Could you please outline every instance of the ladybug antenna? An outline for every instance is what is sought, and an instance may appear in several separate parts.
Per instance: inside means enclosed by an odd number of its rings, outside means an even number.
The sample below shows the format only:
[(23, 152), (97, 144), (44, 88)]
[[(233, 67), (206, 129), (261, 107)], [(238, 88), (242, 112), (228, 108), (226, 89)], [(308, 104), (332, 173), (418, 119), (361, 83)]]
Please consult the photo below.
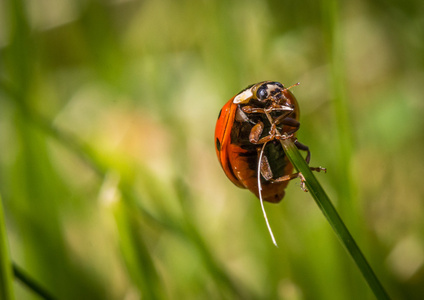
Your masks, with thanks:
[(296, 83), (284, 89), (287, 90), (288, 90), (296, 86), (300, 85), (300, 82)]
[(262, 147), (259, 157), (258, 164), (258, 172), (257, 176), (258, 182), (258, 191), (261, 207), (264, 217), (266, 224), (272, 240), (273, 244), (277, 247), (278, 247), (274, 236), (267, 217), (263, 202), (262, 194), (261, 177), (261, 163), (264, 150), (267, 143), (268, 142), (265, 142)]

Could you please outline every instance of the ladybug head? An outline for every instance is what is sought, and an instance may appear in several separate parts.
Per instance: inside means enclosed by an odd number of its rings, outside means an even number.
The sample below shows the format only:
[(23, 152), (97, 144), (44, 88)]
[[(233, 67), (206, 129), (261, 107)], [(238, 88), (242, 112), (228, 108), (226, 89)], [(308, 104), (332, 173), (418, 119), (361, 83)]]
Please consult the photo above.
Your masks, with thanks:
[(298, 84), (285, 88), (281, 83), (273, 81), (265, 81), (252, 85), (242, 91), (234, 97), (233, 103), (238, 104), (247, 104), (252, 99), (259, 101), (264, 103), (269, 101), (277, 104), (281, 104), (285, 105), (288, 101), (286, 94), (287, 90), (294, 86)]
[(263, 82), (256, 85), (252, 87), (253, 92), (255, 95), (257, 100), (264, 102), (271, 100), (272, 101), (278, 103), (284, 98), (283, 92), (285, 88), (284, 87), (281, 83), (277, 82), (273, 82), (267, 81), (268, 82)]

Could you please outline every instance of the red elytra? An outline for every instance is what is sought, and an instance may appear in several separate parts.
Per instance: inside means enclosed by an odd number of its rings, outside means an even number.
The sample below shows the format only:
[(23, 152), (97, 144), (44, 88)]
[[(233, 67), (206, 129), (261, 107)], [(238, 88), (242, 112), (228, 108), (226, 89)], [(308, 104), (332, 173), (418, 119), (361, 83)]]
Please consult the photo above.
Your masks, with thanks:
[[(279, 82), (269, 81), (263, 81), (248, 87), (229, 100), (220, 111), (216, 125), (215, 134), (215, 142), (216, 152), (220, 163), (226, 175), (233, 183), (239, 187), (248, 189), (259, 198), (258, 183), (258, 168), (260, 168), (260, 174), (261, 194), (264, 201), (278, 203), (283, 199), (289, 180), (298, 177), (298, 173), (293, 174), (293, 167), (284, 152), (279, 139), (293, 138), (298, 149), (308, 151), (306, 159), (309, 164), (310, 154), (308, 147), (298, 142), (295, 138), (296, 132), (299, 128), (299, 106), (293, 94)], [(263, 151), (260, 167), (258, 162), (261, 151)]]

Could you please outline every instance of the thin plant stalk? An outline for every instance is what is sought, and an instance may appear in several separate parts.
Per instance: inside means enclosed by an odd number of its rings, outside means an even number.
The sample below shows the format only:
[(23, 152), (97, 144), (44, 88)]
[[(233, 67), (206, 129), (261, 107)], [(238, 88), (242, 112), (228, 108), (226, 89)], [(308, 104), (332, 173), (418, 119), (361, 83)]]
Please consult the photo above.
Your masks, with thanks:
[(313, 197), (315, 201), (332, 227), (340, 241), (349, 253), (361, 272), (364, 278), (370, 287), (377, 299), (390, 299), (388, 295), (358, 246), (339, 215), (322, 187), (319, 183), (308, 165), (291, 139), (281, 140), (281, 143), (286, 154), (296, 170), (303, 175), (307, 188)]
[(55, 298), (43, 287), (35, 280), (27, 274), (19, 267), (15, 264), (13, 264), (13, 273), (16, 279), (17, 279), (23, 283), (27, 288), (31, 290), (36, 294), (42, 299), (49, 300), (54, 300)]

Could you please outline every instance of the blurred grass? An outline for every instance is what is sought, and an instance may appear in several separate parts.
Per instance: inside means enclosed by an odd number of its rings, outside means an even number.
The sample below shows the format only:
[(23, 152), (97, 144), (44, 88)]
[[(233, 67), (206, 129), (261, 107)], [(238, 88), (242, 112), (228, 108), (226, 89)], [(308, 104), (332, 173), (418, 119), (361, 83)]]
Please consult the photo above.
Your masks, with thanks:
[[(218, 111), (227, 100), (247, 85), (262, 80), (280, 80), (283, 84), (302, 83), (294, 92), (300, 103), (302, 124), (298, 139), (312, 149), (312, 165), (324, 165), (329, 171), (320, 178), (358, 243), (393, 298), (420, 299), (424, 296), (423, 191), (421, 180), (424, 164), (421, 157), (424, 146), (422, 104), (424, 69), (423, 51), (424, 5), (416, 0), (401, 2), (362, 1), (346, 4), (331, 0), (318, 2), (260, 1), (99, 1), (38, 1), (8, 0), (0, 4), (0, 182), (12, 259), (59, 299), (205, 298), (318, 299), (372, 299), (372, 294), (344, 253), (326, 222), (296, 182), (290, 183), (283, 203), (265, 208), (281, 248), (276, 249), (269, 240), (258, 202), (252, 195), (233, 186), (225, 177), (216, 160), (212, 136)], [(35, 299), (34, 295), (22, 285), (14, 283), (16, 299)]]
[(12, 265), (9, 252), (9, 248), (5, 223), (2, 200), (0, 195), (0, 298), (5, 300), (14, 299), (13, 278)]

